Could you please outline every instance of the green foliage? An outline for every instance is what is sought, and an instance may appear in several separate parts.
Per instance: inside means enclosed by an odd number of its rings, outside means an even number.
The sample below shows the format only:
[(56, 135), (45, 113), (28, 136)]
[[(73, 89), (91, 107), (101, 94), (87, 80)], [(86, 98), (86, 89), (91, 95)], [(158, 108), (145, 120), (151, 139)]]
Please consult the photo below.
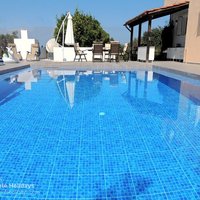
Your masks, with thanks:
[[(162, 37), (163, 27), (160, 27), (160, 26), (151, 30), (153, 31), (151, 32), (150, 33), (150, 41), (149, 39), (150, 46), (155, 46), (155, 55), (156, 59), (160, 59), (162, 53), (161, 48), (162, 50)], [(142, 44), (146, 46), (148, 42), (148, 32), (144, 32), (142, 39)]]
[[(172, 47), (173, 37), (173, 31), (174, 27), (173, 24), (169, 23), (170, 24), (164, 27), (159, 27), (152, 29), (152, 31), (150, 34), (150, 40), (149, 42), (151, 46), (155, 46), (156, 50), (155, 55), (157, 60), (158, 59), (165, 59), (165, 57), (164, 53), (161, 53), (169, 47)], [(148, 40), (148, 32), (144, 32), (142, 39), (142, 46), (147, 46)], [(134, 39), (133, 44), (133, 54), (135, 60), (136, 56), (137, 58), (136, 51), (138, 45), (138, 41), (135, 37)]]
[[(103, 30), (98, 20), (97, 20), (93, 17), (91, 15), (85, 14), (76, 9), (76, 10), (73, 17), (73, 24), (74, 32), (75, 42), (78, 42), (80, 46), (92, 46), (93, 42), (95, 41), (99, 42), (100, 41), (104, 43), (109, 41), (109, 34)], [(56, 27), (54, 31), (54, 36), (57, 37), (58, 32), (63, 20), (64, 20), (65, 16), (66, 15), (63, 15), (59, 18), (57, 18), (57, 23)], [(62, 32), (59, 36), (58, 41), (58, 43), (62, 44)], [(65, 22), (65, 29), (63, 30), (66, 30), (66, 26), (67, 22)]]
[[(154, 46), (158, 49), (160, 50), (162, 45), (162, 37), (161, 37), (163, 30), (163, 28), (159, 26), (159, 27), (152, 29), (152, 32), (150, 34), (150, 45)], [(145, 45), (146, 46), (148, 42), (148, 32), (144, 32), (142, 40), (143, 45)]]
[(3, 53), (6, 52), (6, 48), (8, 45), (8, 43), (12, 43), (14, 42), (14, 38), (17, 38), (17, 33), (18, 35), (17, 31), (15, 31), (11, 34), (0, 34), (0, 57), (2, 57)]

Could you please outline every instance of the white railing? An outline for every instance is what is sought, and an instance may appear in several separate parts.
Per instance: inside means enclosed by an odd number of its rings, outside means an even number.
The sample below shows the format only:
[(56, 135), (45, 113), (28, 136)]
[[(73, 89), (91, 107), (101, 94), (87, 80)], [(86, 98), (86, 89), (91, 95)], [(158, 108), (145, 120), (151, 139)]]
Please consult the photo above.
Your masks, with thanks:
[[(145, 46), (143, 47), (138, 47), (138, 51), (137, 58), (138, 61), (146, 61), (147, 47)], [(153, 61), (155, 57), (155, 48), (154, 46), (150, 46), (149, 51), (149, 56), (148, 61)]]
[(167, 51), (167, 59), (178, 60), (183, 60), (184, 58), (184, 48), (182, 47), (178, 47), (176, 48), (168, 48)]

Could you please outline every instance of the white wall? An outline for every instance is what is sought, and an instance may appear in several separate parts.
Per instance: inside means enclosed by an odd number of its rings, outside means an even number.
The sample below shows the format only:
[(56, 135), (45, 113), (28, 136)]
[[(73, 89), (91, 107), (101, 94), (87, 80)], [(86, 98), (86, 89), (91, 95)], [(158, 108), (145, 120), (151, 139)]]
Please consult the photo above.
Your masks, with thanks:
[(198, 0), (191, 0), (189, 10), (188, 24), (187, 33), (186, 43), (185, 54), (185, 62), (196, 63), (200, 63), (200, 1)]
[(27, 53), (27, 51), (31, 52), (31, 46), (33, 43), (34, 45), (36, 41), (34, 40), (36, 39), (22, 39), (24, 40), (20, 39), (14, 39), (14, 43), (16, 44), (17, 51), (20, 51), (22, 56), (22, 59), (26, 59)]
[[(54, 47), (53, 51), (54, 57), (54, 61), (57, 62), (63, 62), (74, 61), (75, 54), (74, 49), (73, 47), (63, 47), (65, 48), (59, 47)], [(92, 61), (92, 57), (93, 55), (92, 51), (92, 47), (80, 47), (81, 50), (84, 50), (85, 54), (86, 52), (86, 57), (87, 61)], [(84, 59), (83, 61), (85, 61)]]

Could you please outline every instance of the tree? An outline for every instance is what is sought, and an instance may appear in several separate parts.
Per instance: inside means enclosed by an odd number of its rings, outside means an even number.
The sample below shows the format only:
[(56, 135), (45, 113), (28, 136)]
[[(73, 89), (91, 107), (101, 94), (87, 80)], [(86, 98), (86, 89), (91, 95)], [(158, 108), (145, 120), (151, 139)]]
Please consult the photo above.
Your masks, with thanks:
[[(163, 30), (163, 28), (159, 26), (159, 27), (152, 29), (152, 32), (150, 32), (150, 45), (154, 46), (158, 49), (161, 50), (162, 44), (162, 37), (161, 37)], [(142, 40), (143, 45), (147, 45), (148, 41), (148, 32), (144, 32)]]
[(12, 32), (12, 34), (0, 34), (0, 57), (2, 57), (4, 51), (5, 52), (6, 52), (6, 48), (8, 45), (8, 43), (14, 43), (14, 38), (18, 38), (17, 37), (18, 32), (17, 31), (13, 31), (15, 32)]
[[(96, 41), (100, 41), (104, 42), (104, 43), (109, 41), (109, 35), (101, 26), (101, 25), (98, 20), (97, 20), (93, 17), (91, 15), (85, 14), (76, 9), (76, 10), (73, 16), (73, 24), (75, 41), (79, 43), (80, 46), (92, 46), (93, 42)], [(59, 18), (57, 18), (57, 23), (56, 27), (54, 31), (54, 37), (57, 37), (58, 32), (63, 20), (64, 20), (65, 16), (66, 15), (63, 15)], [(62, 32), (59, 36), (58, 41), (58, 43), (62, 44)], [(64, 30), (66, 30), (66, 26), (67, 22), (65, 22), (65, 26)]]
[[(161, 59), (161, 55), (162, 53), (161, 48), (162, 50), (162, 37), (163, 27), (159, 27), (161, 26), (158, 27), (153, 29), (152, 30), (150, 33), (150, 40), (149, 42), (151, 46), (155, 46), (155, 53), (156, 59)], [(146, 46), (148, 42), (148, 32), (144, 32), (142, 39), (142, 44)]]

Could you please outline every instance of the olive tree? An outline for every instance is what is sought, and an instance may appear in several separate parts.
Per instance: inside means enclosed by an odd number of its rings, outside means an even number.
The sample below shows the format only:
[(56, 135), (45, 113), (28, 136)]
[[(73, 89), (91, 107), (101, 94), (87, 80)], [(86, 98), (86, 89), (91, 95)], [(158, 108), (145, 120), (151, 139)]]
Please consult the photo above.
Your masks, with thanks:
[[(95, 19), (95, 18), (88, 14), (85, 14), (77, 9), (76, 9), (74, 14), (73, 17), (73, 24), (74, 32), (75, 42), (78, 42), (80, 46), (92, 46), (93, 42), (96, 41), (108, 42), (110, 39), (109, 40), (109, 35), (102, 27), (99, 21)], [(56, 27), (54, 31), (54, 36), (57, 37), (58, 32), (65, 17), (65, 15), (63, 15), (59, 18), (57, 18), (57, 23)], [(62, 44), (62, 33), (61, 33), (58, 38), (58, 43)], [(65, 21), (65, 26), (64, 30), (66, 30), (67, 21), (66, 23)]]
[(8, 43), (12, 43), (14, 42), (14, 38), (17, 38), (17, 33), (18, 35), (17, 31), (15, 31), (11, 34), (0, 34), (0, 57), (2, 57), (4, 51), (5, 52), (6, 52), (6, 48), (8, 45)]

